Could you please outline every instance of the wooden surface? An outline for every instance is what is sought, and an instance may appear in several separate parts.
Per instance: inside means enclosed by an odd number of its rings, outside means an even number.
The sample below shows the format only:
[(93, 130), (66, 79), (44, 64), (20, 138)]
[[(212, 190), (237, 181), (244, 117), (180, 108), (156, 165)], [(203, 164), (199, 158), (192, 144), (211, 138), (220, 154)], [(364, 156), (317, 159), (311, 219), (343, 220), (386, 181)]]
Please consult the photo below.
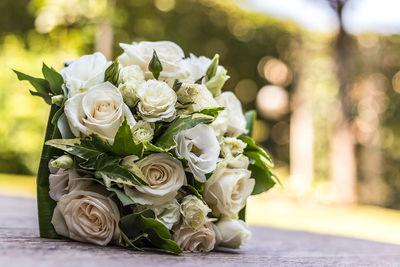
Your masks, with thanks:
[(70, 241), (65, 241), (42, 239), (38, 237), (36, 210), (36, 204), (34, 199), (26, 198), (0, 196), (0, 266), (99, 266), (172, 266), (284, 266), (400, 266), (400, 246), (362, 240), (301, 232), (280, 230), (271, 228), (252, 227), (253, 237), (248, 245), (239, 250), (225, 250), (204, 254), (186, 253), (180, 256), (174, 256), (156, 252), (137, 252), (115, 247), (108, 247), (104, 248)]

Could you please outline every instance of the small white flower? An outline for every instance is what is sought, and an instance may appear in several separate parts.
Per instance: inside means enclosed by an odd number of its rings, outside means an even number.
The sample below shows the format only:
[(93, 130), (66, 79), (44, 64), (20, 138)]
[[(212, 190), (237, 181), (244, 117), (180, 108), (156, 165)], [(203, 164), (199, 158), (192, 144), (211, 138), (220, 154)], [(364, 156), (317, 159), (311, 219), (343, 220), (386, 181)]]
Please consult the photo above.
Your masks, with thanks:
[(142, 121), (138, 121), (132, 129), (133, 138), (136, 144), (137, 143), (138, 144), (147, 141), (151, 141), (153, 137), (154, 133), (154, 123), (150, 123), (146, 121), (140, 120)]
[(195, 196), (193, 195), (186, 195), (182, 200), (181, 204), (180, 211), (183, 216), (183, 224), (196, 230), (202, 225), (206, 223), (207, 221), (207, 214), (212, 211), (211, 210), (205, 203)]
[(247, 144), (240, 140), (234, 137), (224, 137), (222, 140), (221, 144), (220, 142), (221, 148), (221, 152), (224, 157), (234, 157), (242, 153), (247, 145)]
[(95, 133), (108, 140), (112, 141), (125, 117), (132, 128), (136, 122), (129, 108), (124, 102), (121, 94), (118, 89), (109, 82), (104, 83), (98, 84), (90, 88), (84, 93), (77, 94), (67, 100), (65, 104), (65, 113), (69, 123), (72, 133), (77, 137), (85, 136), (91, 133)]
[(141, 66), (135, 65), (129, 65), (131, 66), (122, 67), (120, 70), (119, 75), (119, 79), (121, 83), (124, 83), (133, 80), (140, 82), (143, 82), (145, 79), (144, 73), (140, 67)]
[(237, 137), (247, 132), (246, 127), (246, 120), (243, 114), (241, 104), (235, 95), (231, 92), (224, 92), (215, 98), (216, 101), (220, 106), (225, 107), (224, 113), (225, 111), (227, 114), (227, 122), (226, 120), (227, 128), (227, 134), (230, 136)]
[(53, 216), (51, 221), (55, 229), (58, 234), (72, 239), (78, 241), (91, 243), (104, 246), (112, 241), (116, 243), (119, 241), (120, 235), (118, 224), (120, 217), (119, 211), (117, 206), (107, 195), (108, 193), (100, 186), (94, 186), (88, 190), (74, 190), (60, 198), (54, 210)]
[(175, 111), (175, 106), (177, 99), (176, 94), (173, 89), (168, 86), (165, 82), (154, 80), (149, 80), (141, 84), (137, 90), (136, 94), (140, 101), (137, 108), (140, 115), (143, 119), (149, 122), (154, 122), (162, 120), (165, 121), (172, 121), (175, 117), (176, 109)]
[(189, 110), (192, 111), (198, 111), (207, 108), (214, 108), (219, 106), (206, 86), (201, 84), (195, 84), (183, 83), (181, 87), (177, 93), (178, 98), (182, 104), (191, 103)]
[(120, 45), (124, 52), (118, 59), (121, 65), (124, 67), (132, 65), (138, 65), (142, 70), (147, 78), (152, 77), (152, 73), (148, 70), (148, 66), (153, 56), (153, 51), (155, 50), (164, 70), (160, 74), (160, 79), (168, 78), (179, 79), (185, 78), (188, 74), (186, 70), (180, 64), (184, 56), (184, 53), (178, 45), (169, 41), (150, 42), (144, 41), (139, 43), (135, 42), (131, 44), (125, 44), (121, 43)]
[(250, 178), (251, 172), (247, 170), (248, 160), (245, 156), (241, 157), (226, 159), (219, 163), (216, 169), (208, 180), (205, 182), (204, 195), (205, 200), (212, 210), (214, 215), (217, 216), (224, 215), (229, 217), (236, 218), (239, 211), (245, 206), (247, 198), (249, 197), (253, 190), (255, 184), (255, 180)]
[(208, 252), (214, 249), (216, 242), (216, 238), (215, 227), (212, 222), (208, 222), (196, 230), (190, 227), (186, 227), (182, 225), (174, 230), (173, 240), (180, 246), (182, 250), (186, 251), (197, 252)]
[(128, 186), (124, 186), (125, 193), (133, 200), (138, 203), (144, 205), (161, 205), (175, 198), (179, 189), (186, 184), (186, 177), (183, 168), (182, 163), (178, 160), (166, 153), (154, 153), (142, 159), (136, 163), (146, 178), (150, 186), (138, 186), (132, 187)]
[(152, 210), (155, 214), (155, 219), (160, 222), (163, 223), (169, 230), (173, 229), (171, 228), (180, 221), (180, 206), (176, 199), (174, 199), (162, 205), (151, 205), (145, 206), (148, 208)]
[(87, 89), (97, 84), (104, 82), (104, 75), (105, 71), (111, 64), (111, 62), (107, 61), (104, 55), (99, 52), (97, 52), (91, 55), (85, 55), (75, 60), (67, 67), (60, 71), (60, 73), (63, 77), (67, 87), (68, 91), (68, 96), (70, 97)]
[(206, 181), (205, 174), (212, 172), (216, 168), (216, 164), (220, 153), (220, 147), (213, 130), (210, 125), (199, 124), (198, 125), (190, 129), (181, 132), (173, 138), (178, 142), (175, 151), (178, 156), (185, 158), (188, 162), (188, 166), (191, 173), (193, 173), (195, 179), (203, 183)]
[(229, 218), (224, 218), (215, 224), (220, 234), (220, 240), (217, 240), (217, 245), (220, 246), (236, 249), (248, 242), (251, 237), (251, 233), (248, 227), (247, 223), (241, 220), (237, 220)]
[[(190, 54), (190, 56), (181, 61), (181, 66), (189, 72), (189, 77), (183, 81), (189, 83), (193, 83), (205, 75), (206, 75), (206, 72), (212, 61), (212, 60), (206, 57), (202, 56), (198, 57), (193, 54)], [(216, 75), (225, 70), (222, 66), (218, 66), (217, 69)]]
[(124, 102), (131, 108), (135, 107), (139, 99), (136, 95), (136, 91), (139, 87), (141, 83), (136, 80), (130, 80), (126, 82), (119, 84), (118, 88), (122, 95)]

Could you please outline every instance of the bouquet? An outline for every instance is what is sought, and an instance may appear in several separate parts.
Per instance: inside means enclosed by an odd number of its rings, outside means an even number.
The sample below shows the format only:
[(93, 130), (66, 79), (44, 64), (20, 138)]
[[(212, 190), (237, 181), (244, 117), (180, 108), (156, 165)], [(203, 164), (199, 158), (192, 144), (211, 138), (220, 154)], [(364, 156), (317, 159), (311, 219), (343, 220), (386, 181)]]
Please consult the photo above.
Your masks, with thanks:
[(37, 78), (15, 71), (19, 80), (28, 80), (35, 90), (31, 94), (43, 98), (51, 107), (37, 180), (37, 194), (40, 235), (46, 238), (64, 238), (101, 245), (115, 244), (134, 249), (154, 248), (179, 254), (183, 251), (208, 252), (218, 247), (238, 248), (248, 240), (251, 234), (245, 220), (246, 201), (249, 195), (263, 193), (279, 181), (271, 171), (272, 161), (268, 154), (253, 141), (251, 134), (256, 111), (242, 112), (241, 103), (231, 91), (220, 92), (228, 77), (226, 68), (219, 65), (219, 55), (211, 59), (191, 54), (186, 59), (181, 47), (169, 41), (144, 42), (120, 45), (124, 52), (113, 62), (108, 61), (101, 53), (86, 55), (65, 64), (65, 68), (59, 72), (43, 63), (42, 71), (44, 78)]

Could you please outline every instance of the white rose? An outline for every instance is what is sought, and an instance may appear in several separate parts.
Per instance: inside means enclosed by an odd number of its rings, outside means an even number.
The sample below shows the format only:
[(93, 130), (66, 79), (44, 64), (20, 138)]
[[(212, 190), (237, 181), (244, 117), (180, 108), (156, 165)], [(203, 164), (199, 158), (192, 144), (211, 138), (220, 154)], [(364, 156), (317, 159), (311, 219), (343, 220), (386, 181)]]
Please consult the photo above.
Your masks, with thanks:
[(220, 240), (217, 240), (218, 246), (226, 247), (236, 249), (248, 242), (251, 237), (251, 233), (248, 227), (247, 223), (241, 220), (237, 220), (228, 218), (224, 218), (215, 224), (220, 234)]
[(190, 129), (181, 132), (174, 137), (177, 144), (175, 151), (177, 155), (186, 159), (188, 163), (189, 170), (194, 176), (194, 178), (200, 182), (204, 183), (206, 180), (205, 174), (212, 172), (216, 168), (216, 164), (220, 153), (220, 147), (213, 130), (210, 125), (199, 124), (198, 125)]
[(205, 200), (212, 210), (215, 216), (224, 215), (231, 217), (237, 217), (238, 212), (245, 206), (247, 198), (249, 197), (253, 190), (255, 184), (255, 180), (250, 178), (251, 172), (243, 167), (247, 167), (248, 161), (246, 157), (241, 157), (232, 159), (225, 160), (218, 164), (217, 168), (206, 182), (204, 190), (204, 196)]
[(172, 121), (175, 117), (176, 109), (175, 111), (175, 106), (177, 99), (176, 94), (173, 89), (168, 86), (165, 82), (154, 80), (149, 80), (141, 84), (137, 90), (136, 94), (140, 100), (138, 107), (138, 112), (141, 117), (145, 120), (151, 122), (155, 122), (160, 120), (167, 121)]
[[(189, 54), (191, 55), (187, 58), (183, 59), (180, 64), (181, 64), (182, 68), (186, 69), (189, 73), (189, 77), (188, 78), (184, 80), (184, 82), (193, 83), (205, 75), (206, 75), (206, 72), (212, 61), (212, 60), (206, 57), (202, 56), (198, 57), (193, 54)], [(218, 66), (217, 69), (216, 75), (225, 70), (222, 66)]]
[(188, 74), (186, 70), (180, 66), (180, 63), (184, 57), (184, 53), (178, 45), (169, 41), (165, 41), (151, 42), (143, 41), (138, 43), (134, 42), (131, 44), (127, 44), (119, 43), (124, 52), (118, 59), (122, 66), (138, 65), (145, 73), (147, 77), (152, 77), (152, 73), (148, 70), (148, 66), (153, 56), (153, 51), (155, 50), (163, 68), (162, 72), (160, 74), (160, 78), (169, 78), (180, 79), (185, 78)]
[(140, 66), (135, 65), (131, 65), (129, 66), (123, 67), (120, 69), (119, 76), (119, 80), (122, 84), (123, 83), (133, 80), (140, 82), (143, 82), (145, 78), (144, 73), (140, 67)]
[(104, 55), (99, 52), (97, 52), (91, 55), (85, 55), (75, 60), (67, 67), (60, 71), (60, 73), (63, 77), (65, 82), (68, 89), (68, 93), (69, 97), (70, 97), (84, 90), (104, 81), (104, 75), (105, 71), (111, 64), (111, 62), (107, 61)]
[(247, 145), (247, 144), (240, 140), (234, 137), (224, 137), (222, 140), (221, 144), (220, 142), (221, 148), (221, 152), (224, 157), (234, 157), (242, 153)]
[(181, 203), (180, 210), (180, 211), (183, 216), (183, 225), (186, 226), (193, 228), (196, 231), (199, 227), (207, 222), (207, 214), (212, 211), (211, 210), (205, 203), (195, 196), (193, 195), (188, 195), (183, 198)]
[(136, 163), (146, 178), (150, 186), (136, 186), (134, 187), (124, 186), (125, 193), (133, 200), (138, 203), (144, 205), (161, 205), (175, 198), (179, 189), (186, 184), (186, 177), (181, 162), (166, 153), (154, 153), (144, 158)]
[(212, 127), (215, 133), (216, 137), (220, 140), (224, 135), (227, 132), (228, 126), (229, 115), (227, 111), (225, 110), (221, 110), (223, 111), (220, 111), (216, 119), (210, 124)]
[(136, 95), (136, 91), (139, 87), (141, 83), (139, 81), (135, 80), (129, 80), (129, 81), (119, 84), (118, 88), (122, 96), (125, 103), (131, 108), (135, 107), (139, 99)]
[(141, 143), (147, 141), (151, 141), (153, 137), (154, 133), (154, 123), (150, 123), (142, 120), (140, 121), (138, 121), (132, 129), (133, 138), (136, 144)]
[(214, 108), (219, 106), (206, 86), (201, 84), (195, 84), (183, 83), (179, 90), (178, 89), (177, 94), (179, 101), (183, 104), (188, 103), (192, 103), (189, 108), (190, 111), (198, 111), (207, 108)]
[(127, 105), (123, 103), (123, 99), (118, 89), (109, 82), (105, 82), (94, 86), (90, 88), (84, 93), (77, 94), (67, 100), (65, 104), (65, 113), (69, 123), (72, 133), (77, 137), (85, 136), (91, 133), (95, 133), (109, 140), (113, 140), (115, 135), (124, 119), (125, 117), (127, 120), (129, 125), (132, 127), (135, 123), (133, 116)]
[(92, 184), (90, 181), (78, 180), (76, 179), (80, 177), (74, 168), (62, 169), (64, 168), (56, 168), (52, 166), (52, 159), (49, 163), (49, 168), (50, 172), (49, 179), (49, 195), (53, 200), (58, 201), (61, 197), (69, 192), (78, 188), (80, 189), (84, 189), (88, 187)]
[(246, 120), (243, 114), (241, 104), (235, 95), (231, 92), (224, 92), (215, 98), (216, 102), (221, 106), (225, 107), (225, 111), (226, 111), (228, 115), (227, 122), (227, 132), (229, 136), (237, 137), (247, 132), (246, 127)]
[(164, 224), (167, 228), (171, 230), (174, 225), (180, 221), (180, 206), (176, 199), (174, 199), (162, 205), (151, 205), (145, 206), (148, 208), (152, 210), (155, 214), (155, 219), (160, 222)]
[(175, 231), (173, 236), (173, 240), (180, 246), (182, 250), (186, 251), (197, 252), (208, 252), (214, 249), (216, 242), (216, 236), (215, 229), (212, 223), (208, 222), (196, 230), (190, 227), (181, 226), (177, 229)]
[(53, 216), (51, 221), (57, 233), (61, 235), (77, 241), (92, 243), (99, 245), (104, 246), (111, 242), (119, 242), (120, 234), (118, 224), (120, 217), (119, 211), (117, 206), (110, 198), (106, 196), (103, 188), (93, 187), (93, 191), (87, 191), (75, 190), (61, 197), (54, 210)]

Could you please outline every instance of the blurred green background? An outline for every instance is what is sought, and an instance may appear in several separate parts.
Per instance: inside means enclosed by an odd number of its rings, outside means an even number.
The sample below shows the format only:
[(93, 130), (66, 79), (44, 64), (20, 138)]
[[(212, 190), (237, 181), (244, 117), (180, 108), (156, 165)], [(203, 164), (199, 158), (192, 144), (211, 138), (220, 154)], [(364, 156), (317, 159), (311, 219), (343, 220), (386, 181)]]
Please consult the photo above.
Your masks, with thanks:
[[(266, 202), (284, 211), (287, 203), (302, 205), (304, 211), (319, 212), (315, 205), (327, 205), (319, 218), (332, 214), (331, 207), (337, 211), (345, 207), (342, 215), (366, 211), (346, 209), (349, 207), (371, 207), (374, 211), (372, 217), (377, 217), (374, 206), (400, 210), (400, 123), (400, 36), (394, 31), (367, 30), (350, 33), (345, 26), (344, 13), (352, 18), (352, 1), (338, 0), (325, 1), (301, 0), (310, 6), (316, 5), (330, 14), (335, 26), (329, 31), (316, 30), (278, 16), (271, 17), (256, 6), (263, 1), (250, 0), (62, 0), (2, 0), (0, 4), (0, 127), (0, 170), (3, 189), (12, 178), (21, 187), (27, 184), (6, 174), (35, 175), (39, 162), (49, 108), (42, 100), (28, 95), (29, 84), (18, 82), (11, 68), (34, 75), (40, 75), (41, 61), (60, 70), (64, 62), (95, 50), (101, 51), (109, 58), (117, 57), (122, 51), (117, 43), (145, 40), (171, 40), (181, 46), (187, 55), (191, 53), (211, 57), (216, 53), (220, 53), (220, 63), (226, 67), (231, 78), (224, 88), (235, 92), (243, 104), (244, 109), (257, 109), (258, 117), (255, 127), (255, 139), (271, 153), (276, 163), (276, 170), (283, 182), (285, 189), (277, 188), (253, 201), (255, 207), (269, 207)], [(306, 213), (296, 214), (290, 211), (279, 220), (270, 223), (284, 226), (285, 218), (301, 225)], [(305, 8), (297, 10), (298, 16), (310, 16)], [(400, 218), (398, 213), (383, 209), (391, 214), (391, 221)], [(347, 230), (350, 234), (365, 217), (356, 218), (355, 227)], [(271, 7), (275, 1), (265, 1)], [(274, 210), (267, 208), (266, 212), (273, 214)], [(261, 216), (254, 219), (269, 221)]]

